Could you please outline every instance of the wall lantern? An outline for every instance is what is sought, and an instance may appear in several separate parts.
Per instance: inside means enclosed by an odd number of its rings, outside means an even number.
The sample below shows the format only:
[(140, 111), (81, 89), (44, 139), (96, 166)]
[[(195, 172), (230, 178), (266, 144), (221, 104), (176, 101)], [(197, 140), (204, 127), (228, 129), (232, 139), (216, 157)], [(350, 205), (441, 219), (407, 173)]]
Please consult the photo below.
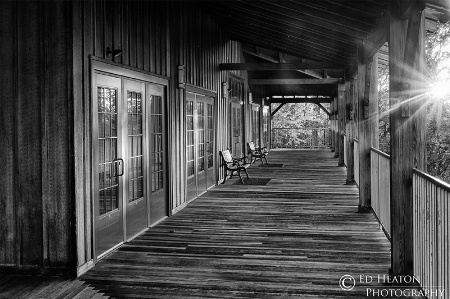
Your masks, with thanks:
[(185, 73), (185, 65), (178, 65), (177, 70), (178, 88), (183, 89), (185, 89), (186, 80)]
[(227, 97), (228, 99), (228, 89), (227, 82), (222, 82), (222, 98), (226, 99)]
[(347, 104), (347, 110), (348, 120), (353, 120), (354, 118), (354, 112), (353, 105), (351, 104)]
[(107, 47), (106, 50), (106, 55), (108, 58), (111, 54), (112, 55), (112, 59), (114, 62), (114, 59), (122, 54), (122, 50), (118, 49), (114, 49), (113, 51), (110, 47)]

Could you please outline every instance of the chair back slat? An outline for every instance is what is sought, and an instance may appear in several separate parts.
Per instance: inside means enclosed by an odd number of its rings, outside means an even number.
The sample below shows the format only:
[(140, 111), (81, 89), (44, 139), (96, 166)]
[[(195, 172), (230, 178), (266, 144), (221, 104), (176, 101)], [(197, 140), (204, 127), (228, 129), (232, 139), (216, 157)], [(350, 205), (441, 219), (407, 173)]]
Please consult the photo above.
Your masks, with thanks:
[(223, 160), (227, 163), (233, 163), (233, 159), (231, 154), (229, 150), (224, 150), (223, 152), (222, 150), (222, 154)]
[(252, 151), (256, 150), (255, 149), (255, 146), (253, 142), (251, 141), (252, 142), (248, 142), (249, 149)]

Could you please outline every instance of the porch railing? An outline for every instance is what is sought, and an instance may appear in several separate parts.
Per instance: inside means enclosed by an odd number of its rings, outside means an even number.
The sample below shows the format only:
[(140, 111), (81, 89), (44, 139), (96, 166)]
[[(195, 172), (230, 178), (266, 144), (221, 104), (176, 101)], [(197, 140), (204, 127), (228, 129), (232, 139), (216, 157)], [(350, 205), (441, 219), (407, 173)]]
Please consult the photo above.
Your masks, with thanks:
[(371, 195), (372, 207), (380, 223), (389, 239), (391, 235), (390, 214), (390, 156), (383, 152), (375, 148), (371, 148), (370, 156), (371, 164)]
[(440, 290), (445, 290), (444, 297), (438, 298), (450, 298), (448, 291), (450, 288), (450, 185), (425, 173), (415, 169), (413, 171), (413, 231), (414, 253), (414, 275), (420, 282), (423, 289), (432, 287), (433, 291)]
[(272, 128), (272, 148), (300, 148), (298, 149), (307, 148), (330, 148), (330, 128), (315, 128), (299, 127), (297, 128)]
[(355, 139), (354, 142), (354, 175), (356, 184), (359, 186), (360, 182), (359, 181), (359, 143), (357, 139)]

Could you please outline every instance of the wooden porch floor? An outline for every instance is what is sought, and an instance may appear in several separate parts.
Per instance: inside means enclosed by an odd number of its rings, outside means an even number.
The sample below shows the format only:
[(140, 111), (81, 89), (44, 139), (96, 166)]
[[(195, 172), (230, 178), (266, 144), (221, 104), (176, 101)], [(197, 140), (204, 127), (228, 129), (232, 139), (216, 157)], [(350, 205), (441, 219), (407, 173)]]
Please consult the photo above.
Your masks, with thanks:
[(93, 269), (74, 282), (75, 286), (57, 296), (49, 293), (32, 298), (93, 298), (102, 294), (114, 297), (155, 298), (265, 298), (284, 297), (307, 298), (366, 298), (366, 287), (382, 286), (378, 284), (358, 285), (351, 291), (343, 291), (339, 286), (339, 279), (344, 275), (351, 275), (358, 279), (360, 275), (387, 275), (390, 262), (390, 246), (372, 214), (357, 214), (358, 192), (356, 186), (345, 185), (345, 168), (336, 166), (337, 160), (329, 150), (307, 150), (285, 151), (272, 151), (268, 157), (269, 163), (281, 163), (284, 167), (258, 167), (258, 163), (249, 168), (250, 178), (270, 178), (268, 185), (234, 185), (232, 180), (211, 190), (192, 202), (182, 211), (153, 228), (100, 261)]
[(366, 288), (358, 287), (351, 291), (344, 291), (338, 286), (341, 275), (370, 275), (387, 274), (390, 263), (390, 245), (381, 231), (373, 215), (357, 213), (358, 193), (356, 186), (345, 185), (345, 169), (336, 167), (337, 161), (329, 150), (299, 150), (294, 151), (272, 151), (268, 157), (270, 163), (282, 163), (285, 167), (257, 167), (258, 163), (248, 169), (251, 178), (272, 178), (267, 185), (233, 185), (233, 180), (214, 188), (188, 205), (185, 209), (121, 248), (97, 264), (95, 268), (82, 277), (84, 281), (107, 295), (121, 297), (172, 298), (270, 298), (282, 296), (304, 298), (366, 298)]

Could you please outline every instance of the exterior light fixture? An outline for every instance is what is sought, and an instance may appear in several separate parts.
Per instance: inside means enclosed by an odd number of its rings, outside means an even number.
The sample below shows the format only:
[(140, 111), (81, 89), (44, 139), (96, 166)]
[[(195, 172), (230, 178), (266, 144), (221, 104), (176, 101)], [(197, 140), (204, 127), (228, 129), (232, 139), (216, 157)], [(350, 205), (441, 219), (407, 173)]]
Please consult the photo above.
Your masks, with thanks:
[(185, 89), (186, 80), (185, 75), (185, 65), (178, 65), (177, 70), (178, 88), (183, 89)]
[(113, 50), (109, 47), (107, 47), (106, 50), (106, 55), (108, 58), (111, 54), (112, 56), (113, 61), (115, 60), (113, 59), (121, 55), (122, 54), (122, 50), (118, 49), (113, 49)]

